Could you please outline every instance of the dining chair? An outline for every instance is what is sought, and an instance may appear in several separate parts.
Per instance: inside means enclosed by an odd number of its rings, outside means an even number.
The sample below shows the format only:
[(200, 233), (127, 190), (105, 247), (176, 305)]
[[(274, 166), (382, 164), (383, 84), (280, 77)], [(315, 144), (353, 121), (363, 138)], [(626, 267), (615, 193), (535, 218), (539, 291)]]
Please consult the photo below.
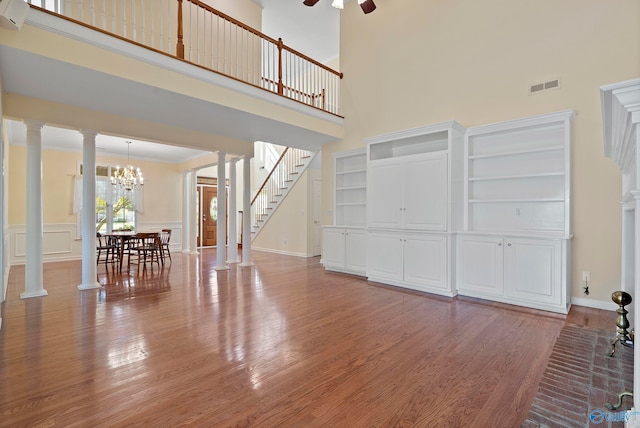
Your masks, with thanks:
[(96, 264), (100, 264), (102, 261), (106, 267), (108, 263), (112, 263), (112, 267), (119, 259), (119, 251), (117, 246), (108, 237), (101, 234), (102, 233), (96, 232), (96, 249), (97, 251)]
[(156, 232), (150, 233), (141, 232), (136, 234), (135, 248), (137, 252), (138, 263), (143, 265), (145, 269), (148, 260), (153, 267), (154, 260), (160, 267), (160, 262), (164, 263), (160, 255), (161, 255), (160, 235)]
[(168, 256), (170, 260), (171, 261), (172, 261), (169, 247), (171, 234), (171, 229), (162, 229), (161, 233), (160, 234), (160, 239), (161, 253), (163, 261), (164, 263), (165, 256), (165, 252)]

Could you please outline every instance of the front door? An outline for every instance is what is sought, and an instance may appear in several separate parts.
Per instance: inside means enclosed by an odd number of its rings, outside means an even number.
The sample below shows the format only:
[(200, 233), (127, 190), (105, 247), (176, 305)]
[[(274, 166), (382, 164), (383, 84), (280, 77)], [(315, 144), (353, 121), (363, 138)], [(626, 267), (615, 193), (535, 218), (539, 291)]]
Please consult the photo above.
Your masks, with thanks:
[(201, 213), (202, 213), (202, 246), (215, 246), (217, 243), (217, 187), (203, 187), (203, 201)]

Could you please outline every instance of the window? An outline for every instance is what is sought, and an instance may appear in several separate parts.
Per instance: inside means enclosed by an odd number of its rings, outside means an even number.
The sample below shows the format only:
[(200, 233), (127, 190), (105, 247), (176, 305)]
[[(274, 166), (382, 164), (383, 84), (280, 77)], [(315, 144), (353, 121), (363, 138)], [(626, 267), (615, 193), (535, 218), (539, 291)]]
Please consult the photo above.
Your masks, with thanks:
[(41, 7), (47, 10), (62, 14), (63, 10), (63, 0), (27, 0), (27, 3), (32, 4), (36, 6)]
[[(126, 191), (115, 188), (111, 183), (110, 179), (112, 167), (106, 166), (96, 166), (96, 201), (95, 224), (96, 232), (100, 232), (104, 233), (115, 230), (135, 230), (137, 227), (137, 213), (142, 212), (143, 204), (143, 193), (142, 189), (138, 190)], [(77, 234), (81, 237), (82, 220), (82, 167), (80, 163), (79, 168), (80, 173), (76, 177), (74, 199), (74, 211), (77, 215)]]

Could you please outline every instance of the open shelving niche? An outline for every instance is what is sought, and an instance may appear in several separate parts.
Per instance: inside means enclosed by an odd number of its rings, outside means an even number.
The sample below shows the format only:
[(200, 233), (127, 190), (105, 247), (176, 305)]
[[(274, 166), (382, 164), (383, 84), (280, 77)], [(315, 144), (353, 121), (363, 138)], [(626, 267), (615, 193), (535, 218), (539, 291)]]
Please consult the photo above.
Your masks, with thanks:
[(572, 110), (495, 124), (469, 128), (465, 140), (465, 198), (464, 229), (468, 232), (487, 232), (569, 236), (571, 232), (570, 223), (570, 149), (570, 123), (575, 114)]

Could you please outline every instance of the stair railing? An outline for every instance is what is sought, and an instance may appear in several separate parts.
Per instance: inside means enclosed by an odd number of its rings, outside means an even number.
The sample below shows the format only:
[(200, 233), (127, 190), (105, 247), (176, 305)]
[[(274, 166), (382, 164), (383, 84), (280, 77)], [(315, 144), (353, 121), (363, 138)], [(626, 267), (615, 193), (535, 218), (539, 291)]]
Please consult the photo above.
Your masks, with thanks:
[(342, 74), (284, 44), (282, 39), (274, 39), (198, 0), (26, 0), (31, 6), (56, 14), (79, 24), (99, 30), (245, 83), (336, 115), (341, 115), (339, 90)]
[(283, 152), (269, 173), (251, 201), (251, 222), (253, 228), (259, 228), (270, 214), (283, 195), (283, 191), (285, 191), (294, 180), (294, 176), (298, 174), (298, 168), (304, 166), (304, 159), (310, 157), (311, 153), (307, 151), (299, 149), (287, 147)]

